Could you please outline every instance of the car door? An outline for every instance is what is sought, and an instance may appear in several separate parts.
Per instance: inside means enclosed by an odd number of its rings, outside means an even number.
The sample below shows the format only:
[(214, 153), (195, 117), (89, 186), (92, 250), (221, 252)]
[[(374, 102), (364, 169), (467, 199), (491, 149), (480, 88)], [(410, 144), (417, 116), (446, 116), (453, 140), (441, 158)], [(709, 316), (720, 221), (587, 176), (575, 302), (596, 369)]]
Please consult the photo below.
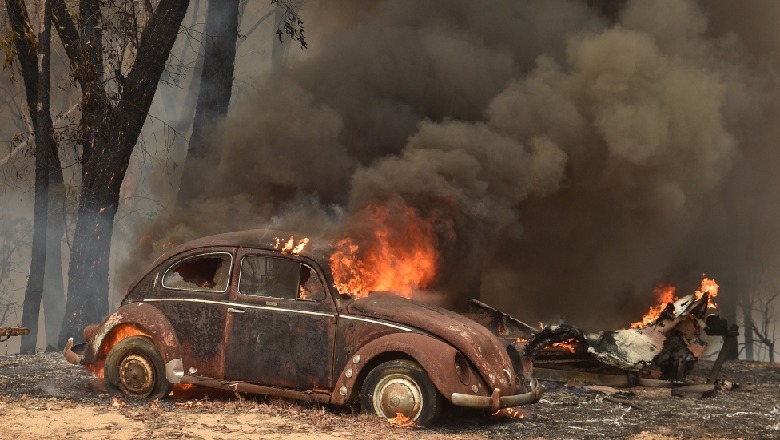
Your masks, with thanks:
[(336, 308), (323, 282), (324, 278), (312, 262), (287, 254), (247, 250), (239, 253), (239, 279), (234, 301), (228, 310), (225, 373), (227, 379), (244, 381), (256, 384), (303, 390), (331, 387), (333, 351), (335, 336)]
[(211, 248), (191, 251), (173, 258), (161, 266), (155, 284), (154, 294), (145, 298), (144, 302), (149, 302), (162, 311), (171, 324), (182, 348), (183, 362), (187, 374), (216, 378), (222, 378), (224, 374), (224, 351), (225, 329), (234, 252), (233, 248)]

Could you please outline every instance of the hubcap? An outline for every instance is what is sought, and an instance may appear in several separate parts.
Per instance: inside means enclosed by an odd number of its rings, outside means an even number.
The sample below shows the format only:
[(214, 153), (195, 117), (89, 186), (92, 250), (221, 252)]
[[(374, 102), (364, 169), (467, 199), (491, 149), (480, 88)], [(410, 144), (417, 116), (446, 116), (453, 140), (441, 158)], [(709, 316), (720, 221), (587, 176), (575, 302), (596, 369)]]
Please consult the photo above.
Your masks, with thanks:
[(376, 386), (372, 397), (375, 412), (379, 415), (386, 418), (395, 418), (399, 412), (415, 422), (419, 416), (423, 406), (423, 402), (422, 393), (418, 384), (406, 375), (398, 374), (391, 374), (383, 378)]
[(154, 367), (146, 357), (136, 354), (130, 354), (123, 359), (119, 367), (119, 374), (120, 384), (124, 391), (131, 394), (145, 396), (152, 392), (155, 379)]

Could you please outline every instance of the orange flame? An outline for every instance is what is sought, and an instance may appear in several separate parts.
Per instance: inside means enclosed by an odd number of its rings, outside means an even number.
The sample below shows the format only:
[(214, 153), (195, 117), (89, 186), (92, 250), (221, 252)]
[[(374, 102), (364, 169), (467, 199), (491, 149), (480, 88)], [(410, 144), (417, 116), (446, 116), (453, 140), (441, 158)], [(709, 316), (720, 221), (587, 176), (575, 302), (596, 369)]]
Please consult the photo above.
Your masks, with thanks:
[(392, 419), (388, 419), (388, 421), (391, 425), (395, 427), (406, 428), (411, 428), (417, 425), (416, 423), (402, 413), (398, 412), (400, 413), (396, 413), (396, 417)]
[[(675, 293), (676, 287), (672, 285), (659, 284), (654, 290), (660, 304), (654, 306), (643, 316), (642, 320), (631, 324), (631, 328), (642, 328), (654, 323), (665, 309), (669, 303), (673, 303), (678, 300)], [(705, 293), (709, 294), (707, 308), (717, 308), (714, 298), (718, 295), (719, 286), (714, 279), (707, 278), (703, 276), (700, 289), (695, 291), (695, 300), (701, 300)]]
[(506, 408), (500, 409), (494, 413), (492, 413), (492, 416), (504, 418), (522, 419), (526, 418), (524, 412), (519, 408), (510, 407)]
[(550, 346), (557, 348), (563, 349), (570, 352), (571, 353), (576, 353), (576, 345), (574, 345), (578, 342), (574, 339), (572, 338), (565, 341), (557, 342), (554, 343)]
[(651, 307), (649, 311), (643, 316), (641, 321), (635, 322), (631, 324), (631, 328), (640, 328), (645, 327), (654, 323), (666, 308), (668, 303), (672, 303), (677, 300), (676, 293), (676, 286), (665, 284), (660, 284), (654, 288), (654, 292), (659, 302), (657, 305)]
[(296, 245), (295, 239), (292, 235), (287, 241), (284, 241), (278, 237), (275, 237), (274, 240), (273, 248), (279, 250), (283, 253), (290, 253), (294, 255), (299, 255), (305, 248), (308, 244), (310, 240), (305, 237), (299, 240)]
[(119, 342), (127, 337), (140, 335), (141, 336), (148, 336), (146, 333), (129, 324), (123, 324), (116, 327), (109, 333), (103, 341), (98, 357), (98, 361), (92, 364), (86, 365), (87, 369), (100, 379), (104, 378), (104, 361), (111, 349)]
[(177, 384), (173, 384), (172, 388), (169, 394), (170, 397), (183, 399), (190, 398), (195, 395), (197, 395), (197, 391), (199, 391), (196, 385), (189, 383), (179, 383)]
[(330, 264), (335, 284), (340, 292), (352, 296), (365, 296), (371, 291), (394, 291), (408, 298), (414, 290), (429, 287), (437, 274), (439, 254), (437, 248), (438, 241), (434, 228), (434, 220), (421, 218), (413, 208), (404, 205), (400, 206), (370, 205), (357, 215), (361, 228), (334, 243), (334, 251), (330, 257)]
[(716, 308), (717, 306), (714, 300), (718, 294), (719, 286), (714, 279), (704, 278), (702, 279), (701, 286), (699, 290), (695, 291), (696, 299), (700, 300), (706, 292), (709, 294), (708, 303), (708, 308)]

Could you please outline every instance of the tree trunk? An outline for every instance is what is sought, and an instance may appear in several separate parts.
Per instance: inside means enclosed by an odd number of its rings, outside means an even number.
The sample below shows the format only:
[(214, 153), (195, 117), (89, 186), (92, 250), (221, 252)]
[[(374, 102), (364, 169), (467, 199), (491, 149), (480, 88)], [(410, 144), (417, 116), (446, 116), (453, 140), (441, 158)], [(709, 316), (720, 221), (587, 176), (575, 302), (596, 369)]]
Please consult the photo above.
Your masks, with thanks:
[(178, 206), (186, 206), (194, 199), (202, 188), (202, 173), (219, 159), (209, 146), (207, 134), (213, 126), (224, 118), (227, 112), (232, 92), (232, 88), (238, 30), (239, 0), (209, 0), (205, 28), (206, 41), (203, 66), (191, 137), (182, 175), (177, 201)]
[[(82, 179), (77, 222), (71, 252), (65, 316), (57, 345), (63, 346), (69, 337), (79, 337), (85, 325), (98, 322), (108, 313), (108, 270), (113, 223), (119, 201), (120, 190), (132, 153), (145, 121), (168, 57), (189, 4), (189, 0), (160, 0), (142, 33), (134, 64), (122, 81), (121, 100), (113, 107), (100, 81), (103, 66), (94, 57), (95, 46), (100, 48), (99, 27), (102, 15), (97, 1), (80, 1), (80, 17), (87, 29), (78, 30), (64, 2), (56, 0), (54, 11), (58, 31), (72, 64), (82, 68), (85, 62), (89, 67), (75, 72), (82, 89), (82, 121), (81, 128), (88, 143), (83, 144)], [(98, 20), (93, 29), (93, 20)]]
[(82, 187), (78, 210), (78, 217), (71, 250), (71, 258), (68, 276), (68, 290), (64, 319), (57, 346), (64, 346), (68, 338), (80, 336), (83, 329), (86, 325), (98, 322), (108, 312), (108, 275), (111, 235), (113, 231), (113, 222), (118, 203), (120, 183), (115, 183), (109, 187), (104, 186), (108, 180), (91, 173), (85, 175), (86, 180), (82, 182)]
[(754, 361), (754, 344), (753, 331), (752, 306), (750, 303), (749, 295), (743, 295), (741, 306), (743, 316), (743, 320), (745, 356), (745, 360), (750, 361)]
[(40, 6), (40, 31), (37, 44), (37, 99), (34, 107), (30, 105), (30, 113), (36, 113), (35, 121), (35, 174), (34, 221), (31, 266), (23, 306), (22, 325), (30, 329), (30, 333), (22, 337), (20, 353), (35, 353), (37, 340), (38, 320), (43, 290), (43, 283), (46, 260), (46, 245), (49, 175), (51, 143), (50, 90), (50, 36), (51, 20), (49, 0), (44, 0)]
[(46, 258), (43, 293), (43, 305), (46, 336), (46, 350), (64, 348), (57, 345), (64, 314), (65, 298), (63, 275), (62, 242), (65, 229), (65, 196), (62, 170), (57, 151), (56, 145), (52, 145), (50, 158), (55, 163), (50, 167), (49, 178), (47, 233)]

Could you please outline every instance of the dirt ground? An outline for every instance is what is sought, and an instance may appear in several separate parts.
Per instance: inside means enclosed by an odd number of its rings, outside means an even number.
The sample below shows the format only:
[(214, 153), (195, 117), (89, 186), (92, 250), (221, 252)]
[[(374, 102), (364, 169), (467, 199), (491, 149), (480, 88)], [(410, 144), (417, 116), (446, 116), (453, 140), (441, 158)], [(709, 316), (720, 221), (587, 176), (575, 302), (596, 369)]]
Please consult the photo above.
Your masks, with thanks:
[[(450, 415), (432, 429), (398, 426), (352, 410), (253, 396), (199, 392), (186, 398), (169, 398), (159, 402), (129, 401), (113, 398), (101, 391), (101, 384), (82, 368), (66, 363), (59, 352), (24, 356), (0, 356), (0, 439), (245, 439), (342, 439), (359, 437), (363, 439), (481, 439), (506, 438), (529, 439), (569, 439), (614, 438), (638, 440), (663, 439), (780, 439), (780, 366), (763, 363), (729, 362), (724, 366), (723, 377), (742, 386), (705, 398), (672, 396), (669, 389), (634, 387), (613, 395), (614, 389), (594, 389), (572, 384), (544, 383), (548, 390), (541, 402), (520, 408), (522, 418), (500, 416)], [(689, 379), (701, 382), (711, 363), (702, 361)]]

